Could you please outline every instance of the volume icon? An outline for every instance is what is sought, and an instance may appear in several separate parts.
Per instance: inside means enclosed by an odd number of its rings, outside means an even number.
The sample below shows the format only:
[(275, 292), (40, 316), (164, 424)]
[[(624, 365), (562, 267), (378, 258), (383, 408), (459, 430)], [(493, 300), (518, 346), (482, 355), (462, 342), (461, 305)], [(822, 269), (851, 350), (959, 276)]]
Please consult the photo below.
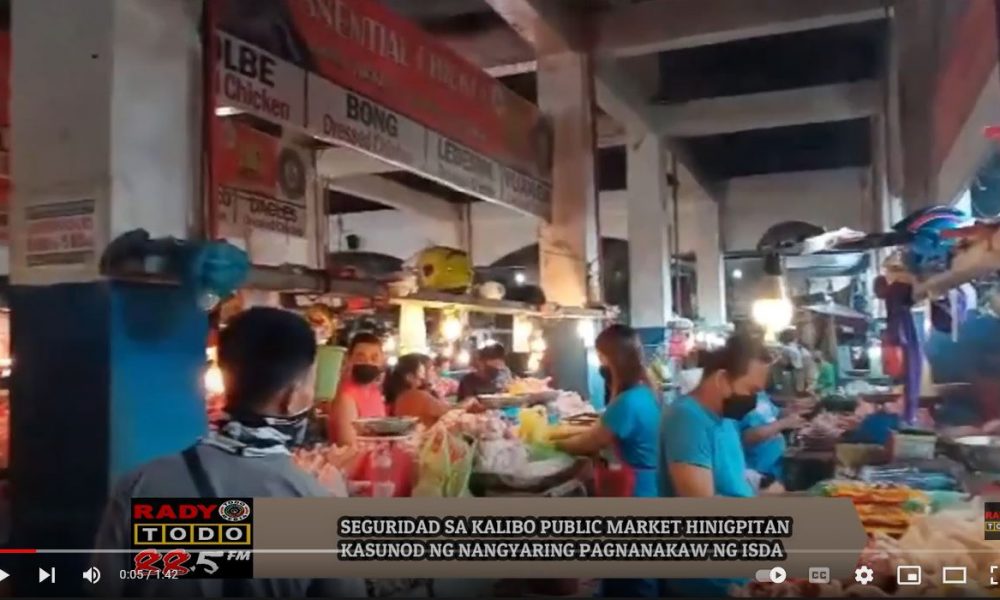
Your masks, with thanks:
[(82, 578), (92, 584), (95, 584), (99, 582), (101, 578), (101, 574), (100, 570), (96, 567), (92, 567), (82, 573)]

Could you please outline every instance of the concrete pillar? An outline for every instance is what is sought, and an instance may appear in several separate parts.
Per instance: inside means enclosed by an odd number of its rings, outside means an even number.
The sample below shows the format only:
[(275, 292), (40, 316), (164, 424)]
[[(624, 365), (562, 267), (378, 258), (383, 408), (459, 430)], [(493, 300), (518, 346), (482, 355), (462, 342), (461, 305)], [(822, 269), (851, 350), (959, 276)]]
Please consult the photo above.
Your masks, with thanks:
[(721, 235), (720, 205), (711, 198), (703, 197), (695, 200), (692, 239), (696, 262), (697, 316), (709, 326), (718, 326), (727, 323), (726, 291), (725, 286), (725, 268)]
[(595, 169), (595, 148), (592, 70), (591, 59), (585, 54), (568, 49), (541, 55), (538, 60), (538, 95), (540, 108), (550, 117), (554, 132), (553, 180), (551, 221), (540, 228), (540, 258), (541, 284), (548, 300), (566, 306), (580, 306), (601, 300), (600, 271), (600, 240)]
[[(195, 0), (90, 0), (84, 3), (35, 0), (12, 3), (12, 127), (13, 179), (18, 182), (12, 200), (12, 346), (17, 360), (12, 388), (10, 481), (13, 495), (13, 543), (19, 547), (89, 548), (109, 489), (119, 475), (155, 457), (181, 450), (205, 431), (206, 415), (200, 384), (207, 334), (207, 315), (198, 308), (192, 293), (180, 287), (123, 285), (100, 280), (99, 258), (109, 239), (140, 226), (156, 236), (186, 237), (199, 199), (201, 46), (198, 34), (201, 4)], [(48, 566), (58, 567), (61, 576), (44, 592), (77, 596), (86, 554), (53, 557)], [(31, 595), (32, 576), (12, 579), (17, 595)]]
[(907, 213), (939, 203), (937, 183), (937, 170), (934, 164), (934, 146), (935, 142), (934, 115), (935, 83), (939, 73), (945, 3), (928, 0), (910, 0), (894, 4), (894, 17), (890, 22), (892, 55), (890, 76), (898, 79), (899, 138), (902, 155), (902, 195)]
[(671, 223), (670, 195), (666, 172), (667, 156), (662, 141), (657, 135), (648, 133), (639, 137), (639, 142), (628, 146), (627, 161), (629, 265), (630, 304), (629, 311), (631, 325), (640, 331), (646, 345), (652, 346), (662, 342), (666, 326), (673, 313), (673, 305), (670, 268), (671, 260), (670, 237)]
[[(567, 47), (551, 46), (543, 43), (538, 45), (538, 90), (539, 106), (551, 120), (554, 137), (552, 208), (550, 223), (541, 225), (539, 239), (541, 285), (548, 301), (567, 306), (581, 306), (601, 300), (600, 238), (595, 167), (595, 148), (592, 65), (589, 55)], [(583, 344), (575, 322), (563, 320), (549, 325), (546, 332), (554, 380), (560, 387), (578, 392), (599, 404), (603, 400), (593, 393), (601, 390), (592, 350)]]

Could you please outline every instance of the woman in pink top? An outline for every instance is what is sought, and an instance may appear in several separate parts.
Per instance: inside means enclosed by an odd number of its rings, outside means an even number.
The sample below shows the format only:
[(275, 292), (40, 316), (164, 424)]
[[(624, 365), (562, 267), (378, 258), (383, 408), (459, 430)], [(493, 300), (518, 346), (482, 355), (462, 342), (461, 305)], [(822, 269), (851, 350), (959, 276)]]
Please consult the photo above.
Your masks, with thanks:
[(373, 333), (363, 332), (355, 335), (350, 342), (342, 376), (336, 396), (329, 409), (328, 420), (328, 435), (331, 442), (341, 446), (355, 444), (356, 435), (352, 425), (353, 421), (359, 418), (385, 417), (387, 414), (385, 401), (381, 387), (385, 359), (381, 340)]

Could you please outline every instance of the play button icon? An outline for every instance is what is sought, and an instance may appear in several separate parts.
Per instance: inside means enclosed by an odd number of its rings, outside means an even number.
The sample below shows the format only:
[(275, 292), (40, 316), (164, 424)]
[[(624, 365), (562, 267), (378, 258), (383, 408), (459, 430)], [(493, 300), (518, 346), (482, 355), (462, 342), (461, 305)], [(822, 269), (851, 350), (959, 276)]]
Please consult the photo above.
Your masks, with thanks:
[(1, 569), (0, 570), (0, 582), (1, 582), (7, 579), (10, 575), (6, 572)]
[(55, 569), (53, 568), (48, 571), (39, 567), (38, 574), (38, 582), (41, 583), (47, 581), (51, 583), (55, 583)]

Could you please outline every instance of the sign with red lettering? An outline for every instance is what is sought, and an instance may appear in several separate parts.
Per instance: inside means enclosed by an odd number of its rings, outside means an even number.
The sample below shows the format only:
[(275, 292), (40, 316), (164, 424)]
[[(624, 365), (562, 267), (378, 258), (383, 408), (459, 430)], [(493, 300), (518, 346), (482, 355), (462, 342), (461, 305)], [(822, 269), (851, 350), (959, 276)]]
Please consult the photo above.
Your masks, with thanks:
[(246, 249), (255, 264), (278, 265), (287, 263), (318, 267), (315, 219), (317, 211), (315, 170), (313, 152), (292, 140), (279, 138), (232, 119), (216, 119), (214, 134), (213, 170), (215, 185), (216, 218), (218, 236)]
[(90, 199), (76, 201), (46, 204), (27, 207), (25, 211), (26, 228), (25, 245), (25, 259), (27, 267), (42, 267), (86, 264), (94, 258), (95, 248), (95, 201)]
[[(548, 217), (552, 151), (551, 128), (534, 104), (519, 96), (406, 19), (396, 15), (374, 0), (287, 0), (265, 3), (248, 3), (235, 0), (215, 0), (220, 31), (218, 55), (227, 78), (220, 103), (243, 110), (250, 104), (254, 113), (275, 122), (299, 124), (296, 111), (299, 90), (304, 90), (305, 128), (314, 137), (343, 144), (439, 180), (468, 193), (542, 217)], [(300, 84), (297, 69), (310, 75)], [(296, 89), (283, 94), (275, 89), (291, 86)], [(279, 73), (286, 73), (284, 83), (279, 83)]]
[(223, 499), (191, 498), (166, 499), (145, 498), (132, 500), (131, 526), (132, 530), (133, 568), (128, 578), (154, 577), (159, 578), (188, 578), (252, 577), (252, 532), (253, 516), (252, 499), (240, 498)]
[(477, 66), (470, 63), (412, 22), (394, 13), (375, 0), (285, 0), (291, 27), (303, 43), (311, 64), (307, 68), (329, 80), (362, 94), (382, 105), (406, 115), (429, 128), (536, 178), (549, 179), (551, 161), (548, 129), (535, 105), (514, 93)]
[(305, 71), (274, 56), (263, 50), (224, 33), (217, 31), (216, 48), (216, 106), (250, 113), (279, 124), (303, 127), (305, 119)]

